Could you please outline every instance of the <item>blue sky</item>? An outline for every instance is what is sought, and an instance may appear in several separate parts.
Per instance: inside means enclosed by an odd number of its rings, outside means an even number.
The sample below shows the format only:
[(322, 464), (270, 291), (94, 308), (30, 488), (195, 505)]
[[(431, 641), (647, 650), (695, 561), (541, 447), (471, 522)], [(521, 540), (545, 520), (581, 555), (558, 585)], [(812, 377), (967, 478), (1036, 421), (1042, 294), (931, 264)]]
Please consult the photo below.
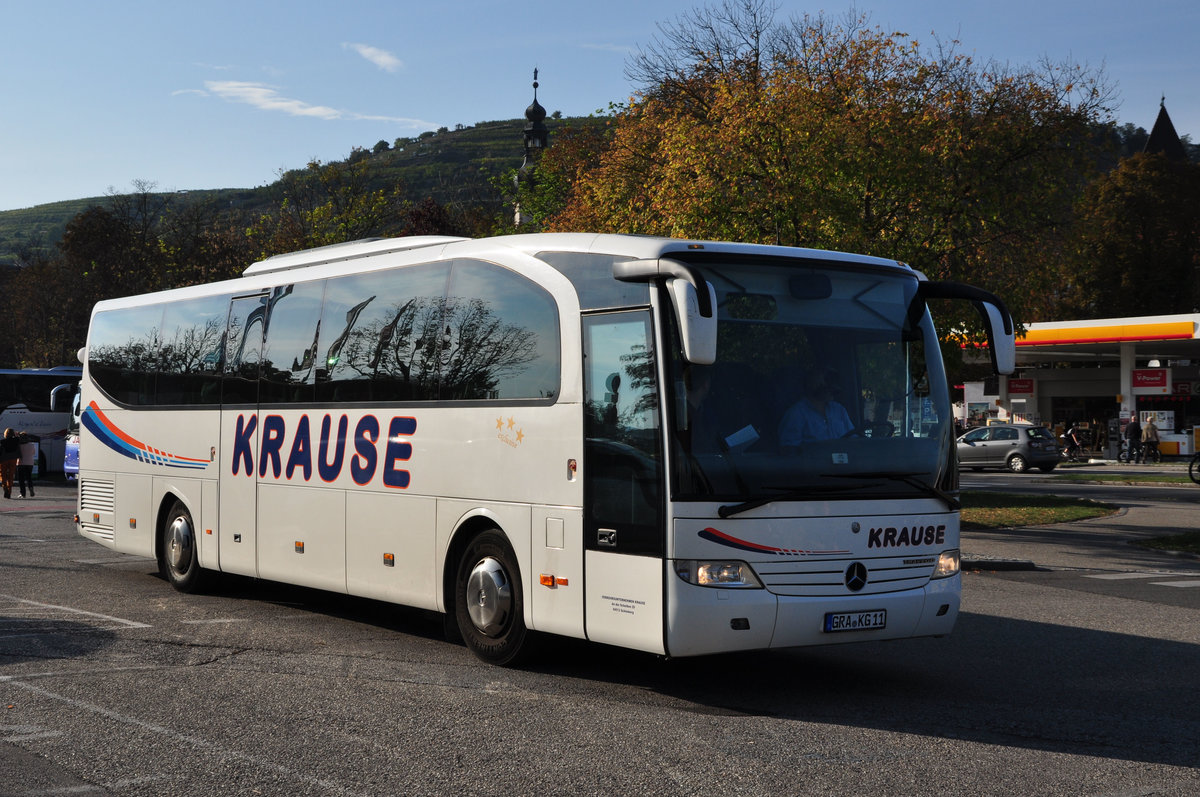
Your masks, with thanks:
[[(661, 24), (704, 4), (690, 0), (641, 0), (492, 2), (484, 0), (240, 0), (113, 0), (0, 0), (0, 210), (130, 190), (134, 180), (149, 181), (162, 190), (261, 186), (275, 181), (280, 170), (344, 158), (352, 148), (447, 126), (519, 117), (531, 98), (532, 69), (540, 68), (539, 99), (548, 110), (584, 116), (632, 94), (624, 70), (629, 55), (652, 40)], [(1117, 120), (1151, 128), (1163, 93), (1178, 132), (1200, 142), (1200, 76), (1196, 56), (1200, 33), (1200, 4), (1192, 0), (1145, 0), (1141, 3), (1070, 0), (983, 2), (971, 0), (826, 0), (821, 5), (781, 0), (780, 15), (823, 13), (836, 18), (855, 8), (881, 28), (908, 33), (923, 44), (954, 39), (975, 58), (1026, 66), (1044, 57), (1104, 67), (1118, 94)]]

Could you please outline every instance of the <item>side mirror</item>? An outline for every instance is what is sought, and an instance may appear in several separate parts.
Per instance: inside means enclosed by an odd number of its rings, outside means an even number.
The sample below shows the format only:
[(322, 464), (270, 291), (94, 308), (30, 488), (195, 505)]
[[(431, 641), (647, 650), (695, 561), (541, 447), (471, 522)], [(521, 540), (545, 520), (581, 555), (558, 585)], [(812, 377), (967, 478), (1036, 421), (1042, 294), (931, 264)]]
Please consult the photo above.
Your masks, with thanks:
[[(715, 313), (705, 317), (700, 310), (700, 295), (692, 284), (682, 279), (671, 279), (666, 283), (670, 293), (681, 335), (684, 358), (691, 363), (701, 365), (710, 365), (715, 361), (717, 337), (717, 321)], [(709, 282), (703, 280), (702, 289), (707, 293), (710, 307), (715, 307), (716, 302), (715, 290)]]
[(999, 374), (1011, 374), (1015, 369), (1015, 328), (1010, 314), (1005, 304), (998, 296), (982, 289), (961, 283), (920, 281), (909, 311), (909, 320), (914, 323), (924, 311), (926, 300), (930, 298), (963, 299), (973, 302), (983, 321), (994, 371)]
[(52, 389), (50, 398), (51, 412), (70, 412), (74, 394), (74, 386), (70, 384), (59, 385)]
[(682, 341), (683, 355), (688, 362), (703, 365), (711, 364), (715, 361), (717, 337), (716, 300), (715, 289), (690, 265), (668, 258), (642, 260), (620, 261), (613, 263), (613, 276), (618, 280), (632, 282), (649, 282), (665, 280), (674, 307)]

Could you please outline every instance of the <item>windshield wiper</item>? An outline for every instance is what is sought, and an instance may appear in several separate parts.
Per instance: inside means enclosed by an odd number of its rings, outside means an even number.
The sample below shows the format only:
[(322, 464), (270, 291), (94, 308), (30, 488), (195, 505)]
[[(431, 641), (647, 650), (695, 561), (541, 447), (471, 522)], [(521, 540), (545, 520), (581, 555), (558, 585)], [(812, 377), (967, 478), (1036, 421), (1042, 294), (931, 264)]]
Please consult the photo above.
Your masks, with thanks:
[(958, 499), (934, 485), (917, 478), (918, 473), (888, 472), (866, 472), (868, 473), (821, 474), (829, 478), (840, 478), (885, 479), (902, 482), (917, 488), (927, 495), (942, 500), (951, 510), (957, 510), (961, 508), (961, 503)]
[(761, 496), (736, 504), (724, 505), (718, 508), (718, 514), (722, 519), (762, 506), (779, 501), (796, 500), (807, 500), (858, 489), (862, 486), (875, 486), (873, 485), (854, 485), (845, 487), (805, 488), (764, 487), (763, 489), (785, 491), (778, 495), (768, 496)]

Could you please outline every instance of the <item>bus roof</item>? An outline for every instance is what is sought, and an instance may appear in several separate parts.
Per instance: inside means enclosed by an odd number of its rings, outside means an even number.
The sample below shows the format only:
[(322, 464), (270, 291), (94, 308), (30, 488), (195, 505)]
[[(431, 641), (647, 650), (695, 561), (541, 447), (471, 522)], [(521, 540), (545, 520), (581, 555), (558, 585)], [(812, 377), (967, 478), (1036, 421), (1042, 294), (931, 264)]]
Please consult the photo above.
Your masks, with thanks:
[[(721, 253), (745, 256), (793, 258), (862, 265), (913, 272), (906, 264), (893, 260), (858, 254), (784, 246), (684, 239), (626, 234), (568, 233), (531, 233), (471, 239), (448, 236), (419, 236), (368, 239), (278, 255), (252, 264), (239, 278), (178, 288), (139, 296), (119, 297), (98, 302), (92, 311), (209, 295), (220, 292), (260, 290), (276, 283), (279, 272), (304, 270), (304, 275), (288, 276), (289, 280), (319, 279), (353, 270), (369, 271), (456, 258), (471, 258), (496, 261), (506, 252), (536, 259), (542, 252), (599, 254), (631, 259), (652, 259), (687, 253)], [(347, 270), (348, 261), (358, 261)]]

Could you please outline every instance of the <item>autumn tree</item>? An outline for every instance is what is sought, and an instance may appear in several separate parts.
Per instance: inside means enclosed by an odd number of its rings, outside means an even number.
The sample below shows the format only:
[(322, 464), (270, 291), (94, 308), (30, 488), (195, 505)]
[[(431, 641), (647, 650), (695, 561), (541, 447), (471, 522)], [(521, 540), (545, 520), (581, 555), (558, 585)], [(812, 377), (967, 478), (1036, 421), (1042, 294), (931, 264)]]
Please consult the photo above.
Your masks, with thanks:
[[(600, 156), (609, 143), (611, 126), (622, 106), (610, 106), (609, 115), (586, 123), (569, 125), (555, 131), (553, 145), (542, 152), (535, 164), (520, 181), (516, 179), (518, 171), (514, 168), (498, 176), (494, 181), (503, 211), (490, 233), (495, 234), (542, 231), (547, 222), (563, 212), (584, 176), (598, 165)], [(519, 206), (524, 221), (520, 228), (515, 224), (513, 210)]]
[(261, 257), (393, 233), (401, 224), (403, 201), (399, 188), (388, 191), (369, 188), (369, 158), (352, 156), (348, 161), (327, 163), (316, 160), (310, 161), (304, 170), (295, 170), (283, 173), (276, 185), (278, 196), (274, 209), (262, 215), (249, 230)]
[(1114, 317), (1197, 312), (1200, 307), (1200, 218), (1195, 213), (1200, 204), (1200, 165), (1185, 161), (1174, 161), (1161, 154), (1138, 154), (1121, 161), (1117, 168), (1089, 184), (1079, 203), (1071, 241), (1070, 270), (1064, 289), (1066, 301), (1079, 318)]
[(371, 188), (370, 159), (362, 156), (363, 150), (355, 150), (358, 154), (343, 162), (324, 163), (314, 160), (305, 169), (284, 173), (276, 185), (279, 193), (275, 208), (261, 216), (249, 229), (260, 257), (365, 238), (430, 233), (453, 234), (457, 225), (451, 213), (437, 207), (431, 198), (417, 205), (407, 199), (400, 185), (385, 188)]
[[(1062, 231), (1084, 174), (1095, 162), (1089, 130), (1109, 113), (1109, 91), (1101, 74), (1079, 66), (1046, 64), (1019, 69), (996, 64), (980, 65), (948, 44), (926, 49), (908, 35), (871, 28), (864, 16), (777, 19), (776, 7), (765, 0), (730, 0), (661, 27), (661, 37), (630, 62), (630, 76), (639, 82), (640, 93), (616, 119), (610, 143), (575, 179), (565, 209), (546, 220), (548, 230), (579, 229), (749, 241), (863, 252), (908, 262), (933, 278), (972, 281), (1006, 297), (1020, 319), (1038, 310), (1059, 272)], [(953, 325), (972, 323), (966, 313), (952, 319)]]

